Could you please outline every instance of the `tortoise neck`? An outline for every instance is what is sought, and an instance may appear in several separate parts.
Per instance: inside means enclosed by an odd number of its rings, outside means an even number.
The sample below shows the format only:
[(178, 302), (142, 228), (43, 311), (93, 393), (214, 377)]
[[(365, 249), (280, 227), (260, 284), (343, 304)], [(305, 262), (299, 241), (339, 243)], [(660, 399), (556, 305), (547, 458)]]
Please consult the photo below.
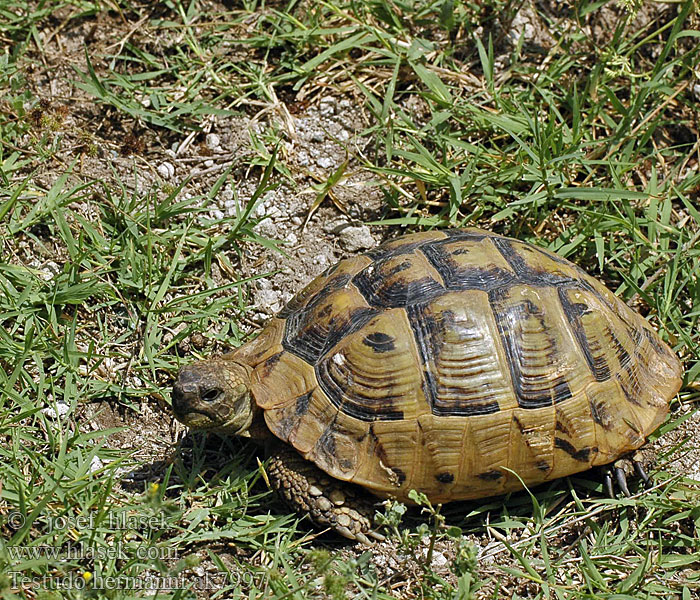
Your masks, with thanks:
[(264, 443), (270, 436), (270, 431), (265, 422), (264, 415), (264, 411), (257, 406), (253, 398), (253, 419), (247, 431), (248, 435), (247, 437), (259, 443)]

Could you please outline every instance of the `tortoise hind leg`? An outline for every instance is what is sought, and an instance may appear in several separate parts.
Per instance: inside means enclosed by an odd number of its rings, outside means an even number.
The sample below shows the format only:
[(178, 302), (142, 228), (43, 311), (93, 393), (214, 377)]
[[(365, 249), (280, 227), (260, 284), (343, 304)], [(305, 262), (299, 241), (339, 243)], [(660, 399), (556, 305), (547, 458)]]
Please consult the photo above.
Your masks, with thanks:
[(371, 544), (369, 537), (380, 540), (385, 538), (372, 530), (375, 503), (362, 488), (332, 478), (312, 463), (306, 460), (292, 448), (280, 443), (274, 443), (270, 449), (270, 458), (266, 469), (270, 484), (295, 511), (302, 514), (308, 514), (313, 523), (322, 527), (330, 527), (344, 537), (367, 544)]

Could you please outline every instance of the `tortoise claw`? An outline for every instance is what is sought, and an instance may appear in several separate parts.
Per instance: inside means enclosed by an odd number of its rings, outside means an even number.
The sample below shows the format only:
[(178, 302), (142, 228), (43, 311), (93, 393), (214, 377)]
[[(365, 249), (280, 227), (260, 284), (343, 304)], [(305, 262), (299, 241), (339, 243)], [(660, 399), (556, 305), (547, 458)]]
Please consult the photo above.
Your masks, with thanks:
[(626, 474), (623, 468), (619, 467), (614, 468), (617, 484), (625, 497), (631, 497), (631, 494), (628, 488)]
[(609, 497), (614, 498), (615, 496), (612, 481), (612, 476), (611, 472), (609, 468), (604, 468), (603, 473), (605, 489)]
[(642, 464), (639, 460), (632, 459), (633, 468), (637, 474), (643, 482), (645, 487), (648, 488), (652, 487), (652, 483)]

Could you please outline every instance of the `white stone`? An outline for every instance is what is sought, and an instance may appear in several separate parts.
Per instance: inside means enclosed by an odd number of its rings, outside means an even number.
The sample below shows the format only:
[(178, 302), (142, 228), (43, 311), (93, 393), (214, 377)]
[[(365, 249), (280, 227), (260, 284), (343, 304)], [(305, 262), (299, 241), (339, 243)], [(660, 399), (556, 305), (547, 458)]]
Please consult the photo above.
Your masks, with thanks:
[(277, 313), (282, 308), (281, 301), (281, 291), (270, 289), (263, 289), (256, 291), (255, 296), (256, 306), (266, 313), (271, 314)]
[(297, 216), (293, 216), (291, 219), (292, 224), (298, 226), (302, 225), (302, 221), (303, 222), (301, 218)]
[(213, 166), (215, 164), (213, 159), (208, 159), (203, 162), (205, 168), (209, 168)]
[(374, 247), (376, 243), (369, 229), (365, 224), (360, 226), (350, 226), (342, 229), (339, 234), (340, 242), (346, 250), (352, 252), (364, 249), (368, 249)]
[(58, 402), (53, 406), (49, 406), (41, 410), (42, 414), (43, 414), (49, 418), (56, 419), (67, 415), (70, 410), (70, 406), (67, 404), (62, 402)]
[(224, 201), (232, 201), (234, 198), (234, 192), (231, 186), (227, 185), (221, 192), (221, 196)]
[(275, 237), (277, 233), (277, 228), (272, 221), (268, 219), (264, 219), (254, 226), (254, 230), (260, 234), (267, 237)]
[(314, 264), (317, 264), (324, 268), (329, 264), (329, 261), (327, 256), (323, 254), (318, 254), (320, 255), (315, 256), (313, 260)]
[(293, 232), (290, 232), (286, 238), (286, 241), (293, 245), (297, 243), (298, 241), (297, 235)]
[(332, 167), (336, 164), (332, 157), (326, 156), (320, 156), (316, 161), (318, 166), (322, 168), (327, 169)]
[(325, 117), (329, 117), (335, 114), (336, 106), (336, 100), (331, 96), (326, 96), (320, 100), (319, 111), (320, 114)]
[(89, 470), (92, 473), (100, 469), (104, 466), (103, 462), (96, 456), (92, 457), (90, 465)]
[[(432, 562), (431, 567), (440, 567), (445, 566), (448, 562), (447, 558), (440, 552), (433, 552), (432, 558)], [(424, 548), (421, 552), (426, 559), (428, 554), (428, 549)]]
[(46, 261), (39, 270), (39, 277), (45, 281), (49, 281), (53, 279), (56, 275), (60, 273), (61, 269), (59, 265), (53, 261)]
[(205, 142), (206, 147), (211, 150), (215, 150), (220, 147), (220, 137), (215, 133), (210, 133), (206, 135)]
[(169, 162), (166, 161), (157, 167), (157, 171), (161, 177), (165, 179), (169, 179), (173, 177), (175, 172), (175, 167)]

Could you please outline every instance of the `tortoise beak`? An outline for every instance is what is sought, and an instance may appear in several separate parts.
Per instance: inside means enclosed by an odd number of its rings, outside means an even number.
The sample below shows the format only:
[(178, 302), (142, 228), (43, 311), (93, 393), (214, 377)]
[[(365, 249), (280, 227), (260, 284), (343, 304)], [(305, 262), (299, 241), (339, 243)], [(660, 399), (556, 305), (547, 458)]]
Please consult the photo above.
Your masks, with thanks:
[(174, 386), (172, 392), (172, 407), (176, 418), (181, 421), (191, 410), (192, 405), (196, 403), (199, 399), (199, 387), (196, 383), (188, 382), (182, 382), (178, 381)]

